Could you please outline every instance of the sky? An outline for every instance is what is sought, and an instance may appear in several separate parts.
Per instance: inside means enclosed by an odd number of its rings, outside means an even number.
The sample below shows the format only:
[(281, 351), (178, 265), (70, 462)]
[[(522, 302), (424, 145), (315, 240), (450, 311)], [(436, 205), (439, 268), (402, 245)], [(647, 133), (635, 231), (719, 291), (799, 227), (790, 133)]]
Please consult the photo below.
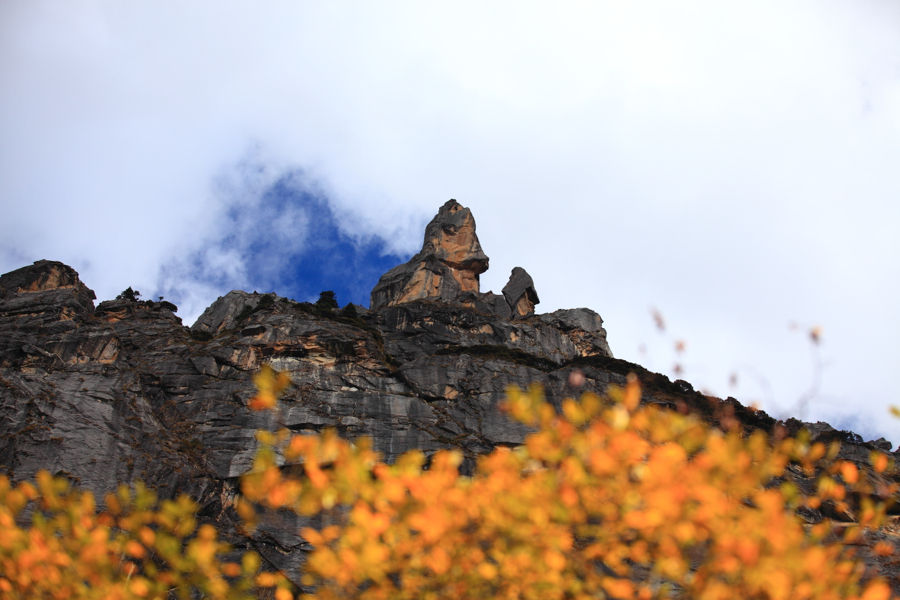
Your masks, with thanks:
[(308, 302), (333, 289), (339, 302), (365, 305), (378, 276), (420, 250), (425, 225), (449, 197), (472, 209), (491, 268), (481, 278), (482, 291), (500, 291), (515, 265), (531, 273), (541, 300), (538, 312), (583, 306), (602, 314), (613, 353), (722, 397), (730, 395), (779, 417), (796, 416), (900, 443), (900, 423), (887, 409), (899, 404), (900, 246), (900, 4), (893, 0), (538, 2), (149, 2), (5, 0), (0, 10), (0, 273), (44, 259), (65, 261), (103, 301), (131, 286), (147, 297), (173, 301), (187, 326), (215, 299), (232, 289), (259, 290)]

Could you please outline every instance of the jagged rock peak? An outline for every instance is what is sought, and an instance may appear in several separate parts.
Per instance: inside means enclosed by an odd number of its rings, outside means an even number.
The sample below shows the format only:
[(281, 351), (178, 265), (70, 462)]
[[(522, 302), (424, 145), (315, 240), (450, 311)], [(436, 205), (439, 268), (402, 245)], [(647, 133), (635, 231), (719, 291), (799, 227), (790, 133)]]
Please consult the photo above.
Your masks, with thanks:
[(381, 277), (371, 294), (371, 305), (373, 309), (416, 300), (435, 299), (452, 302), (467, 294), (479, 294), (479, 275), (488, 269), (489, 259), (482, 249), (477, 237), (475, 221), (470, 210), (452, 199), (443, 205), (426, 228), (422, 250), (406, 263), (390, 270)]
[(468, 291), (477, 291), (477, 275), (487, 270), (489, 259), (482, 250), (476, 232), (476, 224), (470, 210), (458, 203), (454, 198), (444, 204), (426, 228), (422, 252), (433, 254), (441, 261), (455, 269), (472, 272), (476, 275), (476, 288)]
[(77, 272), (71, 267), (61, 262), (46, 260), (38, 260), (32, 264), (4, 274), (0, 278), (0, 298), (24, 292), (35, 292), (50, 291), (60, 289), (87, 289), (80, 280)]
[(73, 268), (59, 261), (39, 260), (32, 264), (7, 273), (0, 276), (0, 312), (17, 313), (21, 308), (36, 313), (46, 309), (55, 311), (62, 308), (68, 314), (93, 312), (94, 308), (93, 301), (96, 297), (95, 293), (80, 280), (78, 274)]
[(404, 264), (393, 268), (382, 276), (371, 293), (371, 308), (376, 309), (421, 300), (435, 300), (459, 304), (489, 313), (503, 319), (515, 319), (533, 316), (535, 305), (540, 302), (531, 277), (522, 267), (514, 267), (501, 295), (490, 292), (481, 293), (479, 287), (479, 275), (488, 269), (489, 259), (482, 250), (476, 232), (475, 221), (470, 210), (452, 199), (443, 205), (426, 228), (422, 250)]

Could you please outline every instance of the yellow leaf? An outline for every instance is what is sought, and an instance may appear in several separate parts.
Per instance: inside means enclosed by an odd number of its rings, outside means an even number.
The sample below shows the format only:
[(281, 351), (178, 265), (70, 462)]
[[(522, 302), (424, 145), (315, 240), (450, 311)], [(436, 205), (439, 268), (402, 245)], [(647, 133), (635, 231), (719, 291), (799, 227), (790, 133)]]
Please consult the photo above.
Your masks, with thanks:
[(641, 393), (640, 384), (637, 377), (633, 372), (628, 375), (623, 400), (624, 406), (630, 411), (634, 411), (639, 405), (641, 397)]

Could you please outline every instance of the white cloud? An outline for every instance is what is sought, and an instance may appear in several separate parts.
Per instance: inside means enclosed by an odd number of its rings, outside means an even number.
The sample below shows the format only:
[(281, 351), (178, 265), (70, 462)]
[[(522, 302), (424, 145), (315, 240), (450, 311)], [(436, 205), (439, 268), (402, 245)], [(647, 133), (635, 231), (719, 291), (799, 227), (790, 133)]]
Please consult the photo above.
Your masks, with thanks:
[[(0, 9), (0, 195), (4, 204), (0, 266), (4, 271), (41, 257), (66, 260), (103, 299), (132, 284), (145, 291), (178, 283), (194, 310), (226, 291), (175, 259), (203, 250), (205, 264), (230, 282), (251, 281), (245, 260), (212, 243), (232, 234), (238, 256), (267, 216), (255, 199), (266, 184), (297, 168), (327, 196), (347, 233), (360, 239), (379, 232), (393, 251), (411, 253), (421, 244), (421, 226), (448, 197), (473, 208), (484, 248), (493, 260), (482, 287), (499, 290), (514, 265), (525, 266), (534, 277), (545, 309), (586, 304), (605, 316), (614, 352), (626, 358), (644, 360), (637, 347), (645, 343), (651, 368), (668, 369), (671, 341), (654, 331), (647, 307), (659, 306), (671, 321), (672, 335), (688, 339), (686, 378), (726, 395), (728, 372), (743, 369), (737, 393), (760, 399), (774, 412), (790, 406), (808, 388), (812, 375), (807, 344), (789, 322), (824, 325), (822, 398), (810, 407), (808, 418), (845, 418), (849, 409), (867, 417), (859, 422), (900, 442), (900, 425), (884, 418), (897, 366), (899, 246), (893, 229), (900, 220), (900, 102), (900, 7), (892, 1), (863, 0), (852, 3), (591, 2), (556, 5), (455, 3), (451, 8), (422, 4), (195, 3), (188, 5), (7, 2)], [(281, 211), (272, 232), (278, 244), (297, 251), (315, 230), (302, 214)], [(235, 168), (256, 147), (256, 175)], [(227, 207), (248, 211), (244, 220), (227, 219)]]

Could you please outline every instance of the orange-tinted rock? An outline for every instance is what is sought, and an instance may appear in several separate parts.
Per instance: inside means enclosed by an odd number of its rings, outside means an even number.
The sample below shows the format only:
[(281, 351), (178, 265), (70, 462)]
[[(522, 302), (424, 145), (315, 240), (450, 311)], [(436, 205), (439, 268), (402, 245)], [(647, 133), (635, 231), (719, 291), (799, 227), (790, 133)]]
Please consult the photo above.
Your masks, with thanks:
[(480, 293), (479, 276), (488, 268), (489, 260), (481, 248), (476, 232), (475, 221), (470, 210), (451, 199), (441, 207), (426, 229), (422, 250), (406, 263), (390, 270), (381, 277), (371, 294), (371, 308), (375, 309), (423, 300), (435, 300), (456, 304), (490, 314), (502, 319), (526, 318), (534, 315), (535, 307), (539, 300), (532, 278), (522, 267), (515, 267), (501, 294)]
[(39, 260), (32, 264), (0, 276), (0, 306), (5, 313), (23, 316), (27, 315), (43, 321), (70, 320), (74, 315), (93, 312), (95, 294), (81, 282), (76, 271), (71, 267), (57, 261)]
[(432, 299), (450, 302), (459, 300), (463, 294), (479, 294), (479, 275), (488, 269), (489, 259), (482, 250), (476, 232), (476, 224), (470, 210), (454, 200), (449, 200), (442, 207), (426, 228), (422, 250), (407, 263), (394, 268), (382, 276), (371, 295), (371, 307), (378, 308), (418, 300)]

